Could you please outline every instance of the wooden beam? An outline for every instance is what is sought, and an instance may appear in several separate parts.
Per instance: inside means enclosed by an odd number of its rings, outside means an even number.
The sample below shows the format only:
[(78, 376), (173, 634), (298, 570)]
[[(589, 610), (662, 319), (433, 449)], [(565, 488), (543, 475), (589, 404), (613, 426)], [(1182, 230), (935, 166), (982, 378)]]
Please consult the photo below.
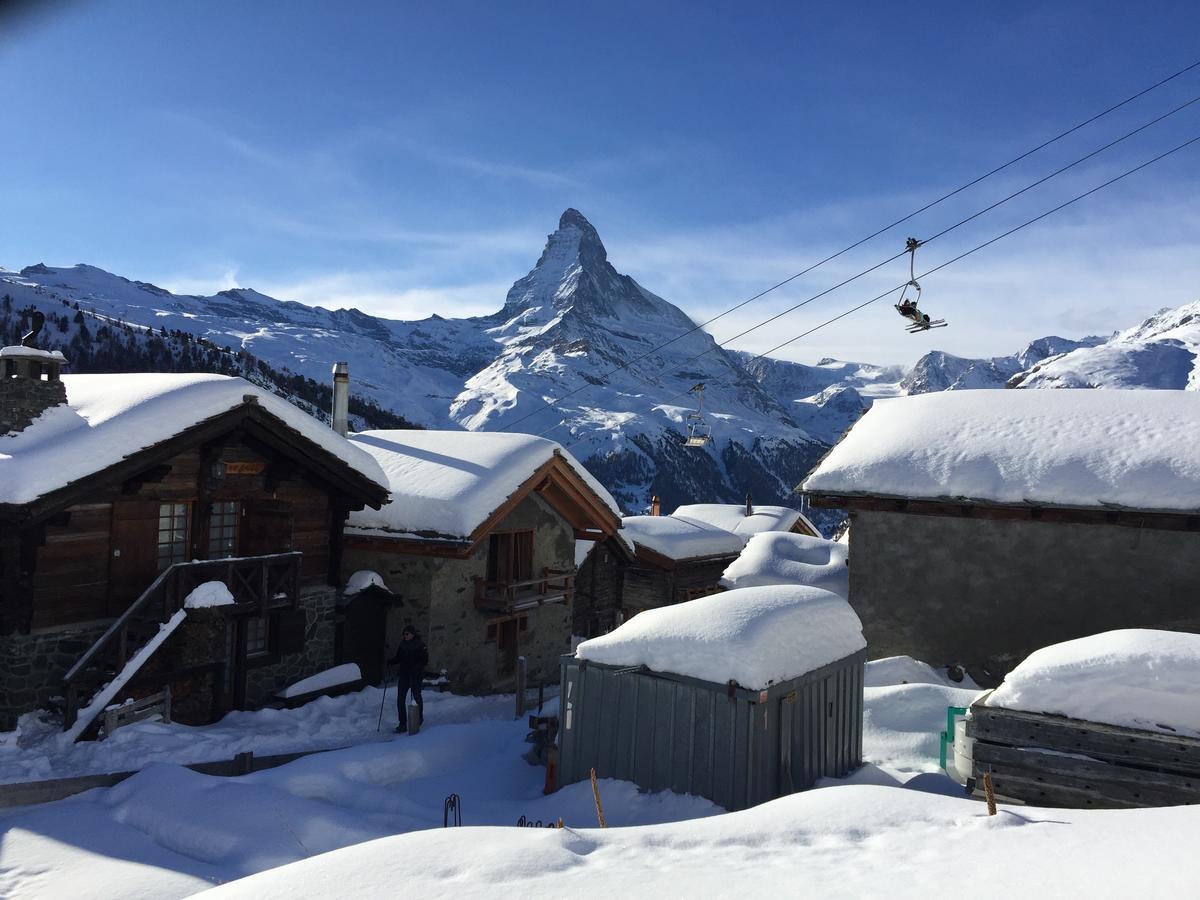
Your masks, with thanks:
[(389, 553), (417, 555), (461, 559), (469, 557), (476, 545), (466, 542), (414, 539), (381, 535), (362, 535), (350, 531), (345, 533), (343, 540), (345, 548)]
[(983, 519), (1052, 522), (1071, 524), (1108, 525), (1159, 530), (1200, 531), (1200, 517), (1195, 513), (1103, 507), (1073, 507), (1039, 503), (1007, 504), (958, 498), (939, 500), (866, 495), (809, 494), (812, 505), (823, 508), (842, 508), (850, 510)]

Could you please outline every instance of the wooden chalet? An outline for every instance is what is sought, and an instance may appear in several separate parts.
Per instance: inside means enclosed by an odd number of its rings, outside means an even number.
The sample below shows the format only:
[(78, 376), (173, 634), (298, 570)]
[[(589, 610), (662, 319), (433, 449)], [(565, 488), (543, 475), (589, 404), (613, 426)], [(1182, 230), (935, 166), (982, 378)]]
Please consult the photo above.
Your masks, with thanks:
[(850, 598), (872, 647), (879, 656), (910, 655), (935, 665), (964, 665), (980, 684), (993, 684), (1036, 648), (1104, 631), (1132, 627), (1200, 631), (1200, 609), (1194, 601), (1200, 573), (1200, 395), (1182, 391), (1082, 391), (1004, 390), (948, 392), (883, 401), (864, 414), (801, 485), (814, 505), (849, 510)]
[(589, 603), (578, 605), (574, 626), (579, 637), (591, 637), (605, 633), (642, 611), (687, 601), (718, 592), (722, 574), (744, 548), (744, 539), (724, 529), (698, 521), (672, 516), (625, 516), (619, 536), (593, 548), (587, 548), (580, 570), (580, 582), (587, 586)]
[[(0, 716), (10, 725), (17, 715), (62, 700), (64, 726), (83, 736), (107, 702), (172, 688), (172, 715), (182, 721), (207, 722), (231, 709), (256, 706), (284, 684), (332, 665), (336, 588), (340, 572), (342, 523), (349, 512), (386, 501), (384, 479), (373, 459), (289, 404), (237, 378), (212, 375), (58, 375), (61, 362), (29, 348), (4, 348), (0, 396), (0, 591)], [(222, 606), (184, 609), (194, 588), (213, 581), (224, 583), (231, 600)], [(108, 681), (121, 688), (99, 697), (97, 690)]]
[(350, 436), (354, 443), (374, 456), (387, 475), (392, 500), (377, 512), (364, 510), (350, 516), (342, 565), (344, 579), (356, 572), (377, 572), (387, 589), (364, 591), (347, 604), (343, 616), (347, 651), (346, 661), (357, 661), (364, 673), (382, 671), (379, 661), (396, 650), (402, 627), (411, 623), (428, 645), (431, 670), (446, 670), (452, 688), (465, 692), (513, 689), (518, 655), (526, 658), (531, 683), (547, 683), (557, 678), (559, 656), (570, 649), (571, 611), (576, 589), (575, 540), (606, 540), (621, 524), (615, 501), (572, 457), (552, 441), (521, 434), (423, 431), (379, 431)]

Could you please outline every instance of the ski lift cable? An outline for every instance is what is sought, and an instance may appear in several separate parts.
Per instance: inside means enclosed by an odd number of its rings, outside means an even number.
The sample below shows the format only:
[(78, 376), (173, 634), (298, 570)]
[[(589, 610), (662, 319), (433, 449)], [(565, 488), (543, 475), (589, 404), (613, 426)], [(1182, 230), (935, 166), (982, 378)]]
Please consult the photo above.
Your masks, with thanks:
[[(1115, 146), (1177, 114), (1200, 101), (1200, 94), (1182, 104), (1127, 132), (1111, 141), (954, 223), (929, 237), (918, 242), (918, 246), (923, 246), (954, 231), (970, 222), (1108, 150)], [(716, 344), (719, 348), (748, 335), (833, 292), (877, 270), (910, 252), (908, 246), (906, 249), (800, 302), (795, 304), (748, 328)], [(539, 432), (537, 436), (544, 436), (562, 425), (561, 421)], [(898, 289), (902, 290), (909, 284), (916, 283), (918, 279), (914, 276), (905, 285), (889, 290), (883, 297)], [(553, 403), (558, 402), (583, 389), (582, 387), (564, 394)], [(685, 362), (689, 362), (708, 352), (707, 348), (696, 356), (688, 358)], [(554, 405), (549, 403), (536, 412)]]
[[(905, 222), (997, 174), (1176, 79), (1200, 67), (1200, 59), (1173, 73), (1050, 138), (1002, 164), (997, 166), (815, 263), (725, 310), (688, 330), (601, 374), (598, 378), (604, 378), (643, 360), (662, 349), (690, 335), (849, 252)], [(525, 420), (592, 386), (590, 383), (579, 386), (506, 424), (498, 431), (505, 431)], [(884, 261), (880, 266), (895, 260), (898, 256)]]
[[(1167, 150), (1152, 158), (1018, 225), (1003, 232), (924, 272), (918, 277), (922, 279), (962, 260), (1110, 186), (1195, 144), (1200, 143), (1200, 133), (1190, 139)], [(898, 285), (802, 332), (777, 345), (750, 358), (747, 365), (778, 351), (883, 299), (902, 287)], [(684, 362), (691, 362), (730, 341), (712, 346)], [(567, 451), (592, 437), (586, 435), (563, 447)], [(653, 405), (657, 406), (685, 396), (689, 392), (681, 392)], [(709, 382), (719, 380), (709, 378)]]
[[(923, 246), (948, 234), (991, 211), (1079, 165), (1120, 143), (1176, 114), (1200, 101), (1200, 94), (1183, 104), (1126, 133), (1095, 150), (1069, 163), (945, 228), (920, 242)], [(723, 346), (749, 334), (850, 283), (909, 253), (907, 249), (846, 280), (782, 311), (760, 322), (717, 344)]]

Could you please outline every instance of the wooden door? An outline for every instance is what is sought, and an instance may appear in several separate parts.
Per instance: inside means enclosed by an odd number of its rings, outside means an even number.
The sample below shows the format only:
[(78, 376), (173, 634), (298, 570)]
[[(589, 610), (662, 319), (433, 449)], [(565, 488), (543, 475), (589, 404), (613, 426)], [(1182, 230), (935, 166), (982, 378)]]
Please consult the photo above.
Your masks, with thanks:
[(265, 555), (291, 551), (293, 544), (293, 518), (291, 504), (285, 501), (264, 499), (246, 501), (243, 507), (243, 519), (240, 540), (240, 551), (243, 556)]
[(110, 616), (118, 616), (147, 589), (157, 576), (159, 509), (159, 501), (115, 501), (112, 506), (111, 547), (109, 562), (109, 587), (107, 611)]

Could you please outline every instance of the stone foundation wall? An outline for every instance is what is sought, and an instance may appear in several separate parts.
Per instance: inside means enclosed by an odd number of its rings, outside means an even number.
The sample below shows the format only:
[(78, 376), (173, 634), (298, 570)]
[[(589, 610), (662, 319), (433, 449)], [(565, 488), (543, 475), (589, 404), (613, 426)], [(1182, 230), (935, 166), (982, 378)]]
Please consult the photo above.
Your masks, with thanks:
[(276, 661), (250, 668), (247, 672), (246, 685), (246, 708), (254, 708), (270, 701), (276, 691), (296, 681), (332, 667), (335, 659), (336, 607), (336, 589), (323, 585), (304, 589), (299, 597), (299, 605), (306, 613), (305, 637), (303, 651), (282, 656)]
[(0, 730), (12, 730), (20, 714), (48, 707), (51, 697), (63, 695), (62, 678), (70, 668), (105, 631), (105, 624), (22, 635), (17, 634), (0, 637)]

